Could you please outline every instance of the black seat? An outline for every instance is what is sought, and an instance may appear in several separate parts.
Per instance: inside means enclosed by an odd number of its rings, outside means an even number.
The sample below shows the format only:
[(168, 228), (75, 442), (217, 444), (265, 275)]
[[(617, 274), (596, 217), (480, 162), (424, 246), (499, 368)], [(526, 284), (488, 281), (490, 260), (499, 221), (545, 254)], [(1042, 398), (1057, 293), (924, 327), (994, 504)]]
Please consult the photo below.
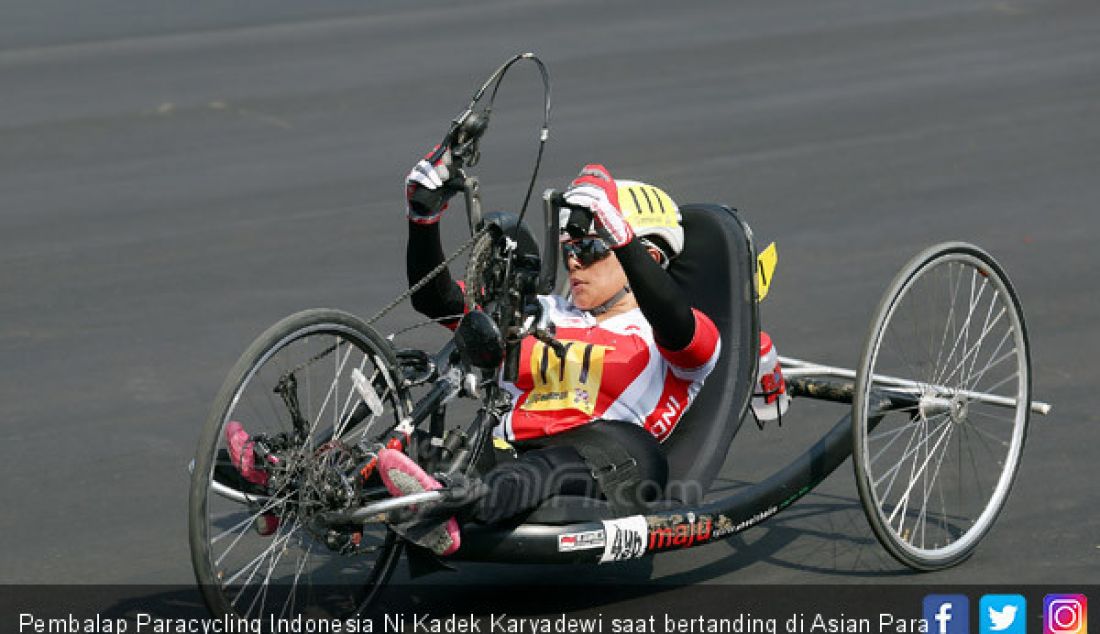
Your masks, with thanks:
[(690, 506), (700, 503), (722, 466), (729, 446), (741, 423), (751, 398), (757, 363), (758, 323), (754, 281), (756, 257), (750, 231), (733, 209), (708, 203), (681, 206), (686, 248), (669, 268), (669, 273), (684, 290), (694, 306), (709, 316), (715, 323), (723, 339), (719, 363), (707, 379), (701, 392), (664, 445), (669, 463), (669, 484), (667, 498)]
[[(694, 306), (708, 315), (718, 327), (722, 340), (720, 359), (701, 391), (668, 440), (662, 445), (669, 463), (669, 482), (665, 500), (653, 504), (655, 509), (699, 504), (721, 468), (733, 438), (740, 426), (751, 398), (756, 369), (759, 331), (754, 283), (756, 256), (750, 231), (734, 209), (716, 204), (691, 204), (680, 207), (685, 235), (685, 249), (669, 268), (669, 273), (684, 290)], [(607, 504), (584, 498), (571, 499), (560, 495), (548, 501), (526, 518), (526, 522), (553, 524), (608, 518), (613, 516)]]

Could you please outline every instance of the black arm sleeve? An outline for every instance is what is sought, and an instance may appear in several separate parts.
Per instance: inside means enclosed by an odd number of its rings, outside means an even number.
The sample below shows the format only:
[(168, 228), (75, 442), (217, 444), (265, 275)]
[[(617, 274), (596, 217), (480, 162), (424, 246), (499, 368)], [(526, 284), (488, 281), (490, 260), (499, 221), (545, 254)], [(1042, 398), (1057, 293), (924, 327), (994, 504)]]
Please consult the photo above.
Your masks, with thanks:
[(695, 318), (689, 301), (675, 281), (653, 259), (639, 240), (635, 239), (614, 251), (625, 272), (640, 309), (652, 328), (655, 341), (663, 348), (674, 351), (683, 350), (692, 342), (695, 334)]
[[(408, 282), (410, 287), (419, 281), (429, 272), (445, 260), (440, 235), (439, 224), (420, 224), (409, 222), (409, 234), (406, 255), (407, 259), (406, 266)], [(430, 318), (435, 318), (462, 313), (464, 304), (461, 288), (453, 279), (449, 271), (445, 269), (424, 287), (412, 295), (412, 306), (419, 312)]]

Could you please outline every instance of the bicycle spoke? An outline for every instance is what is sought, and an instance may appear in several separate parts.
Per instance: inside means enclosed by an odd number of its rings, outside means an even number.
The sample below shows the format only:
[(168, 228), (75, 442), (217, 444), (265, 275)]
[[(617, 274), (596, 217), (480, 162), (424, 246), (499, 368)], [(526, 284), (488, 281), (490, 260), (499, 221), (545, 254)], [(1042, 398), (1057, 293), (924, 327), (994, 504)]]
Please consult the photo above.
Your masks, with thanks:
[[(978, 355), (987, 335), (991, 332), (996, 323), (995, 321), (988, 329), (983, 329), (973, 347), (968, 350), (959, 361), (944, 378), (939, 383), (948, 385), (958, 372), (960, 378), (959, 385), (965, 385), (968, 377), (972, 375), (972, 370), (978, 359)], [(969, 359), (971, 361), (970, 372), (966, 372), (966, 364)], [(997, 320), (1005, 313), (1005, 308), (1001, 312)]]
[(884, 446), (880, 448), (878, 452), (870, 458), (870, 462), (874, 464), (896, 440), (903, 433), (908, 430), (911, 426), (917, 423), (911, 419), (910, 422), (893, 430), (877, 434), (872, 436), (868, 436), (868, 441), (874, 440), (876, 441), (884, 438), (888, 436), (890, 439)]
[[(251, 571), (247, 580), (246, 584), (251, 580), (255, 573), (274, 549), (282, 548), (288, 540), (292, 537), (298, 526), (296, 522), (293, 529), (287, 532), (285, 536), (279, 536), (277, 532), (275, 537), (265, 549), (239, 569), (237, 573), (224, 581), (225, 586), (231, 586), (246, 572)], [(279, 531), (283, 528), (281, 525)]]
[[(350, 345), (347, 352), (341, 360), (338, 347), (342, 344), (337, 344), (337, 353), (334, 357), (335, 367), (335, 374), (330, 383), (317, 415), (310, 428), (306, 436), (306, 445), (310, 444), (319, 422), (327, 408), (330, 400), (338, 400), (340, 376), (352, 352)], [(334, 404), (334, 421), (335, 423), (336, 407)]]
[[(348, 394), (337, 418), (337, 423), (334, 428), (333, 439), (337, 439), (341, 438), (349, 421), (350, 415), (354, 410), (355, 405), (363, 401), (356, 391), (353, 387), (349, 389)], [(361, 373), (367, 362), (368, 359), (365, 354), (363, 358), (356, 369)]]
[(1014, 372), (1008, 375), (1001, 380), (989, 387), (984, 390), (985, 392), (989, 393), (993, 392), (1002, 386), (1010, 382), (1016, 381), (1018, 377), (1018, 373)]
[[(969, 330), (972, 319), (975, 306), (974, 302), (980, 300), (980, 297), (986, 287), (986, 282), (983, 280), (982, 286), (980, 287), (977, 300), (973, 297), (973, 288), (971, 292), (971, 299), (968, 307), (968, 311), (962, 327), (960, 328), (947, 358), (948, 360), (954, 358), (954, 354), (958, 349), (960, 342), (965, 350), (966, 345), (965, 341), (969, 339)], [(943, 378), (938, 374), (933, 382), (938, 384), (943, 382)]]
[[(929, 433), (924, 435), (922, 439), (911, 450), (907, 444), (907, 451), (898, 459), (898, 463), (888, 471), (883, 474), (883, 477), (873, 482), (875, 488), (886, 477), (893, 474), (895, 478), (900, 469), (912, 455), (918, 452), (931, 436), (937, 433), (945, 426), (950, 424), (950, 419), (945, 419), (936, 429)], [(913, 439), (920, 435), (921, 425), (918, 425), (914, 431)], [(891, 478), (891, 483), (887, 490), (888, 491), (892, 488), (893, 482)]]
[(210, 543), (213, 544), (228, 536), (241, 530), (247, 528), (255, 522), (256, 518), (264, 514), (283, 504), (289, 500), (289, 496), (280, 498), (273, 496), (268, 499), (268, 503), (257, 511), (253, 512), (238, 524), (222, 532), (210, 539)]
[[(916, 477), (920, 475), (924, 471), (931, 459), (932, 458), (926, 456), (920, 467), (915, 473), (911, 471), (910, 480), (909, 484), (901, 497), (908, 503), (909, 496), (916, 481)], [(937, 449), (941, 441), (951, 432), (951, 427), (949, 423), (945, 423), (941, 426), (947, 426), (947, 429), (941, 433), (932, 449), (927, 452), (929, 455)], [(929, 434), (925, 439), (925, 443), (933, 434)], [(892, 520), (893, 514), (888, 519)], [(913, 462), (915, 467), (916, 461)], [(938, 433), (938, 429), (934, 433)]]
[[(985, 534), (1008, 493), (1027, 422), (1028, 392), (1026, 337), (1018, 302), (999, 268), (979, 249), (958, 242), (929, 248), (911, 261), (895, 278), (872, 323), (872, 329), (858, 369), (852, 421), (857, 427), (855, 463), (861, 503), (879, 539), (898, 560), (919, 569), (938, 569), (963, 559)], [(913, 390), (906, 390), (916, 403), (871, 427), (875, 390), (892, 390), (891, 383), (868, 380), (876, 376), (895, 376), (912, 382)], [(1008, 400), (1009, 408), (984, 400), (985, 394)]]
[[(325, 524), (324, 514), (356, 507), (369, 492), (361, 492), (354, 473), (358, 457), (346, 434), (368, 442), (380, 440), (396, 423), (404, 418), (407, 398), (389, 376), (398, 371), (391, 347), (368, 327), (338, 311), (309, 311), (288, 319), (264, 335), (266, 349), (258, 342), (238, 366), (249, 368), (231, 377), (205, 435), (215, 442), (202, 449), (195, 469), (209, 474), (202, 488), (192, 487), (193, 508), (202, 508), (206, 516), (192, 523), (192, 549), (200, 549), (194, 560), (201, 586), (213, 609), (241, 616), (265, 617), (288, 616), (305, 610), (336, 614), (362, 608), (395, 567), (397, 543), (381, 525), (362, 532)], [(249, 505), (219, 496), (216, 485), (230, 465), (225, 427), (231, 420), (241, 424), (253, 445), (255, 471), (263, 480), (241, 474), (257, 492), (262, 498)], [(351, 380), (350, 371), (369, 376), (379, 401), (366, 404)], [(339, 589), (351, 579), (357, 580), (346, 591), (313, 593), (306, 588)], [(326, 492), (333, 487), (350, 495), (334, 497)]]
[(921, 547), (925, 547), (925, 534), (924, 530), (927, 516), (927, 511), (929, 496), (931, 492), (935, 487), (943, 462), (944, 458), (948, 452), (947, 449), (954, 431), (953, 427), (949, 429), (949, 435), (945, 445), (944, 450), (940, 452), (935, 468), (930, 481), (925, 484), (921, 506), (921, 511), (917, 521), (921, 528), (922, 540)]
[(978, 410), (972, 408), (970, 412), (970, 416), (979, 416), (991, 420), (1004, 422), (1015, 423), (1015, 418), (1007, 415), (997, 415)]
[[(244, 536), (248, 534), (250, 527), (246, 525), (243, 528), (239, 529), (238, 533), (234, 540), (229, 544), (218, 559), (214, 561), (215, 566), (220, 566), (226, 557), (237, 545)], [(271, 511), (276, 505), (269, 500), (269, 503), (262, 507), (260, 511), (256, 513), (252, 516), (253, 521), (257, 517), (265, 512)], [(288, 498), (283, 498), (284, 501)]]
[(304, 553), (299, 556), (299, 563), (295, 571), (288, 598), (280, 614), (281, 618), (287, 618), (295, 613), (294, 606), (298, 585), (312, 549), (312, 544), (310, 544)]
[[(961, 286), (961, 277), (959, 282), (951, 293), (951, 303), (946, 317), (944, 321), (944, 331), (934, 367), (941, 367), (941, 362), (945, 362), (942, 355), (945, 348), (949, 332), (954, 333), (953, 329), (950, 327), (954, 325), (954, 317), (955, 301), (959, 287)], [(950, 264), (947, 268), (948, 286), (951, 286)]]

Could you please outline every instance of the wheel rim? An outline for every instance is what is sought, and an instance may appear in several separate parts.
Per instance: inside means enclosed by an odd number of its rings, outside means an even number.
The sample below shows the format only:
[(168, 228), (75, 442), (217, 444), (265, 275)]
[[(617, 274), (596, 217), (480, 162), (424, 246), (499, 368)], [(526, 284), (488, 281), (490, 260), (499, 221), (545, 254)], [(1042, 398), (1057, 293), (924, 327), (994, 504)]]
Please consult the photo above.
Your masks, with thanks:
[[(1029, 362), (1026, 333), (1016, 297), (1000, 270), (979, 249), (957, 247), (926, 257), (894, 286), (890, 301), (880, 313), (861, 364), (857, 401), (857, 471), (861, 491), (870, 501), (869, 517), (879, 539), (906, 563), (920, 567), (946, 566), (968, 555), (991, 526), (1009, 493), (1022, 449), (1030, 402)], [(907, 407), (881, 412), (882, 420), (868, 426), (872, 398), (870, 376), (915, 379), (918, 387), (904, 390), (913, 398)], [(977, 393), (991, 394), (1016, 404), (1008, 407), (979, 399)], [(877, 379), (873, 387), (889, 392), (900, 388)]]
[[(304, 614), (330, 615), (360, 612), (392, 570), (400, 554), (393, 535), (380, 525), (366, 525), (358, 536), (351, 530), (332, 530), (319, 522), (320, 513), (347, 505), (348, 486), (355, 469), (348, 448), (358, 441), (368, 441), (392, 428), (404, 415), (407, 405), (397, 390), (396, 375), (386, 358), (370, 340), (345, 325), (329, 323), (304, 327), (287, 335), (263, 352), (238, 384), (222, 414), (202, 497), (201, 546), (208, 579), (214, 582), (223, 610), (247, 618)], [(215, 493), (214, 471), (230, 469), (224, 428), (231, 421), (239, 421), (253, 438), (277, 439), (280, 434), (294, 437), (293, 411), (295, 403), (307, 430), (305, 437), (270, 444), (280, 448), (276, 464), (268, 463), (269, 483), (263, 488), (268, 497), (243, 504)], [(364, 423), (350, 427), (349, 415), (364, 398), (353, 387), (352, 372), (358, 370), (377, 397)], [(261, 535), (254, 526), (278, 516), (277, 527), (271, 535)]]

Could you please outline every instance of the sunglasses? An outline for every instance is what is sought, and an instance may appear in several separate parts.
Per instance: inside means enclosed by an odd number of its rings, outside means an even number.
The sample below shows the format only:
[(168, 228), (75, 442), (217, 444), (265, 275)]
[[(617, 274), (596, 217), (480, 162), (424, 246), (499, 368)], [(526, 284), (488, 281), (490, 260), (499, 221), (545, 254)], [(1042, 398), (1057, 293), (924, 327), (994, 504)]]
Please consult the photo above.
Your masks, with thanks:
[(584, 268), (607, 257), (612, 253), (610, 246), (600, 237), (588, 237), (561, 243), (561, 247), (564, 261), (574, 256)]

